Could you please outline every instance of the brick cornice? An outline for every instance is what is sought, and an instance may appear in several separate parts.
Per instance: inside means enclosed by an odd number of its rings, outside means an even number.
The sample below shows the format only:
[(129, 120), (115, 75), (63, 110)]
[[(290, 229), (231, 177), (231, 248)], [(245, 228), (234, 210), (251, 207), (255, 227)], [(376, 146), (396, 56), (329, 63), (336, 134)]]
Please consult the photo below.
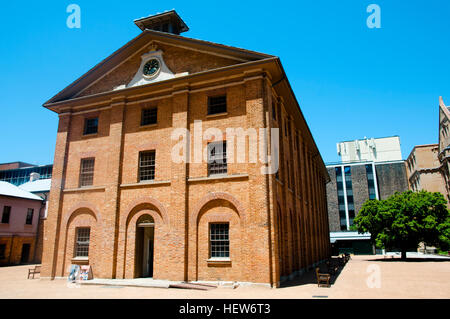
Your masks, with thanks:
[(78, 105), (96, 104), (109, 103), (110, 99), (117, 95), (122, 96), (126, 96), (128, 99), (137, 93), (141, 92), (150, 94), (161, 90), (173, 92), (173, 87), (191, 85), (205, 80), (205, 78), (217, 82), (228, 78), (233, 74), (240, 74), (242, 75), (245, 70), (254, 70), (255, 66), (260, 66), (268, 64), (273, 65), (277, 58), (267, 58), (260, 60), (247, 62), (220, 68), (203, 71), (195, 73), (185, 76), (139, 86), (127, 88), (120, 90), (103, 92), (91, 95), (66, 99), (61, 101), (48, 102), (43, 106), (59, 113), (62, 108), (71, 107)]

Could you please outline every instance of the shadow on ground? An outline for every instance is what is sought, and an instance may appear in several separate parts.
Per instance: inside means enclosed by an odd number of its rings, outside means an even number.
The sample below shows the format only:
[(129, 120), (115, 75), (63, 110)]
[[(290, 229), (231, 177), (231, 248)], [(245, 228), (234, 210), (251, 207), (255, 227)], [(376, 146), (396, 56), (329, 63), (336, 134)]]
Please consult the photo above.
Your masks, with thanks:
[(6, 263), (1, 265), (0, 264), (0, 268), (14, 267), (21, 266), (30, 266), (31, 269), (31, 266), (40, 266), (40, 264), (32, 263), (22, 263), (16, 264), (10, 263)]
[[(330, 273), (327, 264), (324, 262), (319, 265), (309, 270), (303, 274), (299, 277), (281, 283), (279, 288), (284, 288), (309, 284), (317, 284), (316, 268), (318, 267), (320, 269), (320, 273)], [(331, 264), (339, 265), (337, 269), (334, 274), (331, 274), (330, 285), (332, 286), (335, 282), (346, 265), (341, 263), (339, 257), (331, 257)], [(323, 287), (326, 288), (328, 287)]]
[(398, 257), (390, 258), (392, 257), (386, 257), (388, 258), (384, 258), (370, 259), (370, 262), (371, 261), (390, 262), (450, 262), (450, 258), (447, 259), (443, 258), (417, 258), (411, 257), (404, 259), (402, 259)]

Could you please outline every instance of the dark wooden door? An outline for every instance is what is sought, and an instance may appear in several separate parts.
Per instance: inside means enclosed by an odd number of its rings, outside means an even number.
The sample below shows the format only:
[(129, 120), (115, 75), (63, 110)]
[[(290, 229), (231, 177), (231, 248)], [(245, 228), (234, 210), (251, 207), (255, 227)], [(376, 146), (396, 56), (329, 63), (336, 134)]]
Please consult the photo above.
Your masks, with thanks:
[(21, 259), (21, 263), (27, 263), (29, 261), (30, 245), (31, 244), (23, 244), (22, 248)]

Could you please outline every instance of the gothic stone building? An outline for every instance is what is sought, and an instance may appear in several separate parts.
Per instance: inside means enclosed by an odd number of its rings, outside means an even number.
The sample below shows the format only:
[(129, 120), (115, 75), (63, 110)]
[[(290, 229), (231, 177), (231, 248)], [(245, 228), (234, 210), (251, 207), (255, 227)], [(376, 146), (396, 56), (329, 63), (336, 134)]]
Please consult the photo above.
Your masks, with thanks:
[(438, 144), (417, 145), (413, 148), (406, 162), (410, 189), (414, 191), (426, 190), (432, 192), (439, 192), (443, 194), (447, 201), (449, 206), (450, 194), (449, 157), (450, 159), (450, 135), (449, 131), (450, 123), (450, 112), (449, 107), (445, 105), (442, 97), (439, 97), (439, 107)]
[[(43, 105), (59, 116), (48, 216), (45, 230), (42, 278), (67, 277), (71, 264), (90, 264), (95, 278), (125, 278), (148, 277), (181, 281), (230, 281), (262, 283), (277, 287), (282, 280), (300, 273), (330, 255), (325, 183), (330, 178), (278, 57), (180, 36), (188, 28), (174, 10), (134, 21), (142, 32)], [(279, 155), (280, 169), (277, 174), (262, 174), (260, 169), (267, 166), (260, 161), (227, 162), (226, 147), (221, 149), (218, 145), (233, 147), (227, 135), (219, 142), (199, 138), (208, 153), (208, 161), (190, 162), (172, 160), (171, 153), (179, 141), (171, 138), (173, 131), (179, 127), (194, 132), (194, 121), (200, 120), (204, 131), (215, 127), (226, 133), (226, 128), (279, 128)], [(193, 136), (184, 146), (190, 151), (194, 142)], [(244, 150), (248, 159), (249, 147)], [(263, 150), (270, 154), (268, 145)]]

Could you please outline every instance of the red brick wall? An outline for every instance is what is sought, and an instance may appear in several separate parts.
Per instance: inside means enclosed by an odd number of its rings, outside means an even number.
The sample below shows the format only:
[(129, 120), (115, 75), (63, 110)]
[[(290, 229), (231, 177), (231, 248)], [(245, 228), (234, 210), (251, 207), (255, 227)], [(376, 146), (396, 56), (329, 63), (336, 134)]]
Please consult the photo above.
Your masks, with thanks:
[[(135, 253), (136, 221), (144, 214), (152, 215), (155, 224), (154, 278), (175, 280), (238, 281), (278, 284), (281, 277), (288, 276), (329, 256), (325, 198), (323, 170), (318, 170), (320, 157), (312, 153), (312, 142), (292, 123), (290, 137), (284, 137), (284, 119), (298, 115), (288, 114), (281, 101), (277, 102), (278, 112), (283, 117), (280, 181), (275, 180), (274, 176), (260, 174), (261, 163), (229, 163), (228, 175), (243, 175), (235, 179), (191, 180), (207, 176), (207, 163), (172, 163), (170, 155), (171, 149), (179, 141), (171, 141), (170, 136), (174, 128), (189, 128), (193, 134), (194, 120), (203, 120), (203, 130), (216, 127), (224, 131), (228, 127), (257, 128), (278, 127), (279, 123), (272, 121), (271, 110), (272, 93), (266, 80), (261, 76), (233, 85), (213, 89), (191, 92), (184, 87), (174, 88), (172, 96), (150, 101), (128, 103), (124, 97), (111, 102), (111, 108), (61, 117), (57, 139), (50, 204), (45, 233), (42, 277), (67, 276), (69, 266), (72, 261), (76, 226), (91, 226), (91, 243), (89, 259), (94, 275), (101, 278), (133, 278), (135, 274)], [(208, 228), (210, 222), (230, 222), (231, 263), (216, 265), (207, 262), (209, 250)], [(138, 184), (138, 153), (144, 150), (156, 150), (156, 184)], [(78, 189), (80, 160), (84, 157), (95, 157), (94, 188)], [(207, 96), (219, 92), (227, 93), (227, 115), (216, 117), (207, 117)], [(140, 109), (148, 106), (158, 106), (158, 125), (140, 127)], [(94, 136), (82, 136), (84, 118), (94, 114), (99, 115), (99, 133)], [(285, 163), (289, 159), (295, 186), (289, 190)], [(301, 137), (300, 149), (293, 149), (295, 133)], [(279, 204), (280, 216), (275, 215)], [(208, 141), (202, 141), (205, 148)], [(211, 65), (219, 63), (215, 59)]]
[(13, 236), (15, 237), (7, 236), (0, 236), (0, 244), (5, 244), (5, 258), (0, 260), (0, 265), (17, 264), (21, 263), (21, 259), (22, 251), (23, 244), (30, 244), (29, 256), (28, 263), (33, 263), (33, 257), (35, 246), (35, 237), (23, 236)]
[(38, 232), (37, 236), (36, 249), (35, 255), (34, 262), (39, 263), (43, 262), (42, 261), (43, 247), (44, 237), (45, 219), (40, 219), (38, 227)]

